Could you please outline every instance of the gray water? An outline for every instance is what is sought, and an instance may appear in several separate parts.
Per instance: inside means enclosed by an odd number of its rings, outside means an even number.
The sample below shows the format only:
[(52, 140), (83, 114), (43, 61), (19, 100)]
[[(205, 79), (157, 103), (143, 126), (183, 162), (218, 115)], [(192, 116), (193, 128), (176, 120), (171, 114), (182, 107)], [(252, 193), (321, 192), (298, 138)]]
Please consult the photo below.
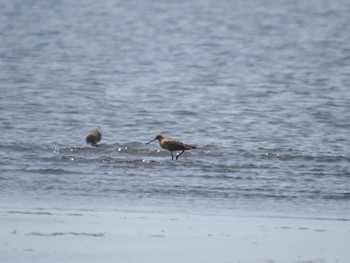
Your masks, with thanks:
[[(258, 0), (126, 1), (34, 1), (4, 1), (0, 2), (0, 127), (1, 131), (0, 158), (0, 206), (23, 206), (82, 209), (136, 209), (213, 213), (246, 213), (350, 218), (350, 2), (346, 0), (325, 1)], [(158, 133), (197, 145), (197, 149), (186, 152), (176, 161), (172, 161), (170, 153), (160, 148), (157, 142), (147, 145)], [(103, 138), (98, 148), (85, 145), (85, 132), (99, 125), (103, 129)]]

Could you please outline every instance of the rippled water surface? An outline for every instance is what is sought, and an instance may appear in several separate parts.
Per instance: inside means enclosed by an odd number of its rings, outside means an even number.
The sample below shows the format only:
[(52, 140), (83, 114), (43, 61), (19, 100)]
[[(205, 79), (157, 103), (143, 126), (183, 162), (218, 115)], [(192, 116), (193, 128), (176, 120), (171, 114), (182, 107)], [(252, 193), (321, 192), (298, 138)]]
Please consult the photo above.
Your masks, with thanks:
[[(1, 1), (0, 16), (0, 126), (2, 134), (0, 149), (0, 196), (4, 207), (14, 202), (25, 205), (81, 208), (130, 207), (155, 208), (169, 210), (233, 213), (249, 212), (266, 214), (319, 215), (350, 219), (350, 1), (213, 1), (209, 0), (177, 1), (15, 1)], [(197, 149), (186, 152), (176, 161), (155, 142), (144, 145), (158, 134), (195, 144)], [(103, 138), (98, 148), (85, 145), (84, 136), (88, 129), (102, 127)]]

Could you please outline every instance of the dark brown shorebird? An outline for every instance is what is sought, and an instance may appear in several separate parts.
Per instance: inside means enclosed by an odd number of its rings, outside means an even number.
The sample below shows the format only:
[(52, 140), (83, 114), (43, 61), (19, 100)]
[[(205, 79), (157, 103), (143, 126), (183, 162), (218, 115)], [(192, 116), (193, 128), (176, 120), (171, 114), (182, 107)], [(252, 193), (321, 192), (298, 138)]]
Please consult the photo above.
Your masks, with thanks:
[(98, 142), (101, 141), (102, 137), (102, 131), (100, 127), (98, 125), (98, 128), (96, 129), (89, 130), (86, 135), (85, 138), (86, 143), (96, 147)]
[(180, 155), (184, 153), (185, 150), (188, 150), (196, 148), (194, 145), (186, 144), (180, 141), (170, 138), (165, 138), (161, 135), (157, 135), (154, 139), (146, 143), (147, 144), (148, 144), (156, 140), (158, 140), (161, 147), (162, 148), (171, 152), (172, 159), (173, 161), (174, 157), (173, 152), (180, 151), (182, 152), (176, 156), (176, 160), (178, 159)]

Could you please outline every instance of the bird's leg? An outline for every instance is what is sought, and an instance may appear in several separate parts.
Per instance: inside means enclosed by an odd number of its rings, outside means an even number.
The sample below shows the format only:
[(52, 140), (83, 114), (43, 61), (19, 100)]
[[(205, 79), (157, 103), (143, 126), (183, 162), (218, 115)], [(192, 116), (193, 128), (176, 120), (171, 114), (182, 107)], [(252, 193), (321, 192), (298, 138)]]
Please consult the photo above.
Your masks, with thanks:
[(174, 155), (173, 157), (173, 152), (171, 152), (172, 158), (173, 161)]
[(179, 156), (184, 153), (184, 149), (181, 153), (176, 156), (176, 160), (178, 160)]

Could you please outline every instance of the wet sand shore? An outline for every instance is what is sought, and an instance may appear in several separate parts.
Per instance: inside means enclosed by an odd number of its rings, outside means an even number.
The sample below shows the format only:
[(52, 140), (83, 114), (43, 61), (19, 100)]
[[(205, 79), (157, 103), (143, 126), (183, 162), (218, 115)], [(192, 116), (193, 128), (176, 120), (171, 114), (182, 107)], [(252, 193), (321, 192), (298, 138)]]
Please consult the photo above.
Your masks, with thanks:
[(176, 214), (141, 212), (69, 210), (24, 209), (4, 207), (0, 209), (0, 262), (155, 262), (345, 262), (350, 258), (350, 252), (348, 248), (350, 241), (350, 222), (344, 219), (260, 217), (203, 215)]

